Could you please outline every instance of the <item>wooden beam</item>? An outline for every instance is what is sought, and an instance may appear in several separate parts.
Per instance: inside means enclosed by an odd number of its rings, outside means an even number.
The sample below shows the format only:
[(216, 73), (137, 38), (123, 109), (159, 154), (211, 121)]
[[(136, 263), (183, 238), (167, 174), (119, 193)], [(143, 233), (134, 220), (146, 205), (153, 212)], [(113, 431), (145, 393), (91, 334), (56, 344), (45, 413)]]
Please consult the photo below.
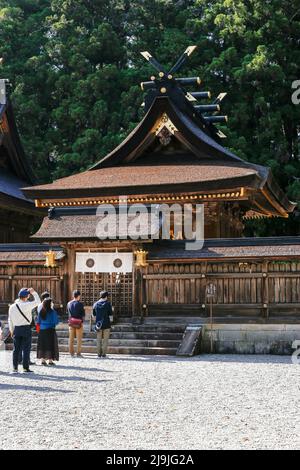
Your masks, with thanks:
[(290, 273), (282, 272), (276, 272), (272, 273), (260, 272), (249, 273), (241, 272), (228, 272), (226, 273), (217, 273), (195, 274), (148, 274), (144, 275), (144, 279), (162, 279), (198, 279), (206, 277), (210, 279), (251, 279), (264, 278), (262, 279), (271, 278), (295, 278), (300, 277), (300, 272), (288, 272)]
[[(248, 195), (244, 187), (234, 187), (236, 188), (221, 189), (214, 191), (181, 192), (156, 193), (133, 194), (135, 195), (128, 194), (126, 201), (129, 203), (168, 203), (168, 204), (192, 202), (208, 202), (231, 201), (248, 201)], [(105, 196), (107, 197), (79, 198), (62, 198), (36, 199), (35, 202), (36, 207), (41, 208), (47, 208), (52, 207), (59, 208), (86, 207), (98, 206), (102, 204), (109, 204), (118, 205), (121, 199), (117, 195)]]

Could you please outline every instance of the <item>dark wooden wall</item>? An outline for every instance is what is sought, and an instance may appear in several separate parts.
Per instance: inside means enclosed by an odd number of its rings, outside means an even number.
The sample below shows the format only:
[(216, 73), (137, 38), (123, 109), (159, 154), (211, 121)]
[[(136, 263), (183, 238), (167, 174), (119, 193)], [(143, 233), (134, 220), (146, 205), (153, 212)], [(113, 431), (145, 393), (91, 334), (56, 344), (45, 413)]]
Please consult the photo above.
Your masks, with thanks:
[(63, 265), (59, 265), (58, 267), (49, 269), (44, 267), (43, 264), (24, 264), (12, 263), (9, 265), (0, 265), (0, 312), (4, 314), (7, 313), (8, 304), (12, 303), (17, 297), (19, 290), (23, 287), (32, 287), (40, 294), (46, 290), (49, 291), (55, 303), (56, 308), (63, 310), (66, 300), (66, 277), (64, 273)]
[(268, 318), (282, 316), (300, 316), (300, 261), (262, 261), (245, 263), (236, 261), (230, 262), (202, 262), (184, 263), (156, 262), (150, 264), (143, 274), (143, 281), (145, 285), (145, 296), (142, 302), (148, 305), (148, 315), (175, 314), (207, 316), (209, 312), (209, 300), (207, 296), (207, 285), (213, 283), (216, 287), (216, 293), (213, 299), (214, 313), (218, 316), (232, 316)]
[(246, 262), (232, 261), (197, 261), (191, 262), (173, 261), (160, 261), (150, 262), (146, 268), (135, 269), (133, 275), (122, 275), (118, 277), (114, 274), (81, 274), (68, 271), (69, 263), (65, 260), (60, 262), (56, 268), (45, 268), (42, 262), (0, 264), (0, 312), (7, 313), (7, 305), (14, 301), (20, 288), (24, 286), (35, 288), (39, 294), (48, 289), (54, 299), (56, 307), (64, 311), (66, 303), (70, 297), (70, 290), (76, 287), (82, 291), (84, 303), (91, 306), (98, 297), (100, 289), (109, 289), (118, 317), (144, 314), (152, 316), (170, 316), (174, 315), (187, 316), (208, 317), (210, 312), (207, 294), (207, 286), (212, 283), (216, 286), (216, 293), (213, 299), (213, 315), (221, 319), (255, 321), (300, 321), (300, 260), (293, 261), (255, 260)]

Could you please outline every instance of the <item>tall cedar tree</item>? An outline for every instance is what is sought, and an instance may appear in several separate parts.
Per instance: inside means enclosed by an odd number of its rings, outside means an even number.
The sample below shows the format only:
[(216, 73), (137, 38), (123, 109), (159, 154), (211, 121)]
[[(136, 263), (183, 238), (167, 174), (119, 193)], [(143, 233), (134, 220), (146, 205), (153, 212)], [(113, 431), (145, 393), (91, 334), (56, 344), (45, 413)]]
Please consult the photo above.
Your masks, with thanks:
[[(84, 170), (107, 153), (121, 141), (143, 116), (141, 105), (143, 97), (138, 83), (153, 73), (138, 52), (149, 49), (164, 64), (171, 65), (187, 45), (195, 44), (199, 47), (183, 72), (200, 75), (206, 89), (210, 89), (215, 95), (222, 91), (229, 93), (222, 109), (230, 116), (229, 125), (222, 129), (227, 136), (224, 144), (246, 160), (270, 166), (279, 182), (292, 200), (300, 201), (300, 107), (291, 102), (293, 80), (300, 80), (300, 0), (139, 0), (0, 0), (0, 57), (5, 58), (0, 70), (0, 77), (11, 79), (12, 97), (23, 142), (38, 177), (42, 182)], [(281, 219), (248, 224), (246, 233), (252, 235), (296, 234), (300, 233), (300, 223), (296, 215), (286, 221)]]

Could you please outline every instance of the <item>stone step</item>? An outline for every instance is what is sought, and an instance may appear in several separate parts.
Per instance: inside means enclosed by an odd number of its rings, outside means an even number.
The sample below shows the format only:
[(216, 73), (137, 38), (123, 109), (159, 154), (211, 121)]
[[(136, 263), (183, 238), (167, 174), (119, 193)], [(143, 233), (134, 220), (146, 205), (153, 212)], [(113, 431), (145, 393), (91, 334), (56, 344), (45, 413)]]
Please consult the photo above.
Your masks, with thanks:
[(149, 325), (158, 324), (161, 326), (185, 326), (188, 324), (201, 324), (207, 317), (206, 315), (200, 316), (190, 316), (182, 314), (181, 316), (170, 315), (167, 316), (163, 315), (145, 317), (143, 321), (143, 325)]
[(172, 325), (150, 324), (143, 324), (139, 325), (129, 324), (115, 324), (117, 325), (113, 325), (113, 331), (116, 332), (134, 331), (137, 332), (155, 332), (182, 333), (186, 330), (184, 325)]
[[(125, 332), (160, 333), (177, 333), (183, 334), (186, 326), (182, 324), (181, 325), (147, 324), (138, 324), (138, 325), (130, 323), (120, 323), (112, 325), (112, 332), (121, 333)], [(62, 322), (56, 327), (57, 332), (64, 331), (68, 331), (69, 328), (67, 322)], [(84, 328), (85, 334), (90, 332), (90, 326), (88, 322), (84, 322)]]
[[(168, 340), (181, 341), (183, 333), (165, 333), (154, 332), (156, 333), (150, 332), (130, 332), (132, 331), (124, 332), (116, 332), (113, 330), (110, 336), (111, 339), (118, 339), (131, 340), (129, 339), (141, 340), (145, 339), (146, 340)], [(69, 338), (69, 331), (57, 331), (57, 335), (59, 339), (62, 338)], [(84, 334), (84, 338), (92, 339), (96, 339), (96, 333), (86, 332)], [(33, 333), (33, 338), (37, 337), (37, 333)]]
[[(108, 346), (108, 354), (118, 354), (123, 355), (121, 354), (132, 355), (176, 355), (177, 348), (165, 347), (147, 347), (145, 348), (137, 346)], [(90, 346), (82, 345), (82, 353), (86, 353), (97, 354), (96, 346)], [(60, 345), (59, 349), (61, 353), (68, 353), (68, 347), (64, 345)], [(36, 345), (33, 345), (32, 351), (36, 351)]]
[[(137, 332), (133, 331), (117, 332), (114, 330), (112, 330), (110, 337), (116, 339), (147, 339), (152, 340), (150, 339), (155, 339), (174, 340), (181, 341), (184, 332), (168, 332), (162, 331), (163, 332), (156, 331), (158, 332), (141, 331)], [(96, 333), (88, 333), (88, 337), (94, 337)]]
[[(125, 339), (112, 339), (110, 338), (109, 342), (109, 346), (126, 347), (132, 347), (153, 348), (157, 347), (162, 348), (178, 348), (180, 341), (175, 340), (141, 340), (129, 339), (123, 340)], [(82, 345), (89, 347), (89, 346), (96, 347), (97, 342), (96, 339), (92, 339), (84, 338), (82, 342)], [(68, 338), (59, 338), (59, 347), (64, 346), (68, 346)], [(32, 342), (33, 346), (37, 344), (37, 338), (33, 338)]]
[[(129, 354), (152, 355), (175, 355), (180, 344), (185, 330), (185, 326), (181, 324), (176, 325), (153, 323), (155, 324), (143, 324), (119, 323), (112, 326), (108, 350), (109, 354)], [(82, 345), (82, 351), (88, 353), (96, 353), (97, 338), (95, 333), (90, 331), (89, 323), (85, 321), (84, 328), (84, 335)], [(61, 322), (57, 328), (57, 333), (59, 344), (59, 348), (61, 352), (68, 352), (69, 333), (67, 322)], [(32, 347), (35, 351), (37, 344), (37, 333), (33, 331), (33, 342)]]

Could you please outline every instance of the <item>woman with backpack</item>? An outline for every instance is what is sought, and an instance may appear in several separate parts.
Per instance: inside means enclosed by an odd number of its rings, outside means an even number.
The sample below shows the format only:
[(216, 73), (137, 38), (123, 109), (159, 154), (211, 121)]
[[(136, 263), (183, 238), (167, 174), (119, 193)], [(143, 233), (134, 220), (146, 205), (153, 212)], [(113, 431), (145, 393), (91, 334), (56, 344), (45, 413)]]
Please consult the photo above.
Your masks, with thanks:
[(42, 360), (41, 364), (45, 366), (53, 366), (56, 364), (52, 361), (59, 361), (59, 356), (58, 341), (56, 331), (55, 329), (59, 321), (57, 313), (53, 308), (52, 298), (48, 297), (49, 298), (45, 298), (38, 308), (38, 316), (37, 323), (40, 329), (38, 337), (37, 354), (37, 358)]

